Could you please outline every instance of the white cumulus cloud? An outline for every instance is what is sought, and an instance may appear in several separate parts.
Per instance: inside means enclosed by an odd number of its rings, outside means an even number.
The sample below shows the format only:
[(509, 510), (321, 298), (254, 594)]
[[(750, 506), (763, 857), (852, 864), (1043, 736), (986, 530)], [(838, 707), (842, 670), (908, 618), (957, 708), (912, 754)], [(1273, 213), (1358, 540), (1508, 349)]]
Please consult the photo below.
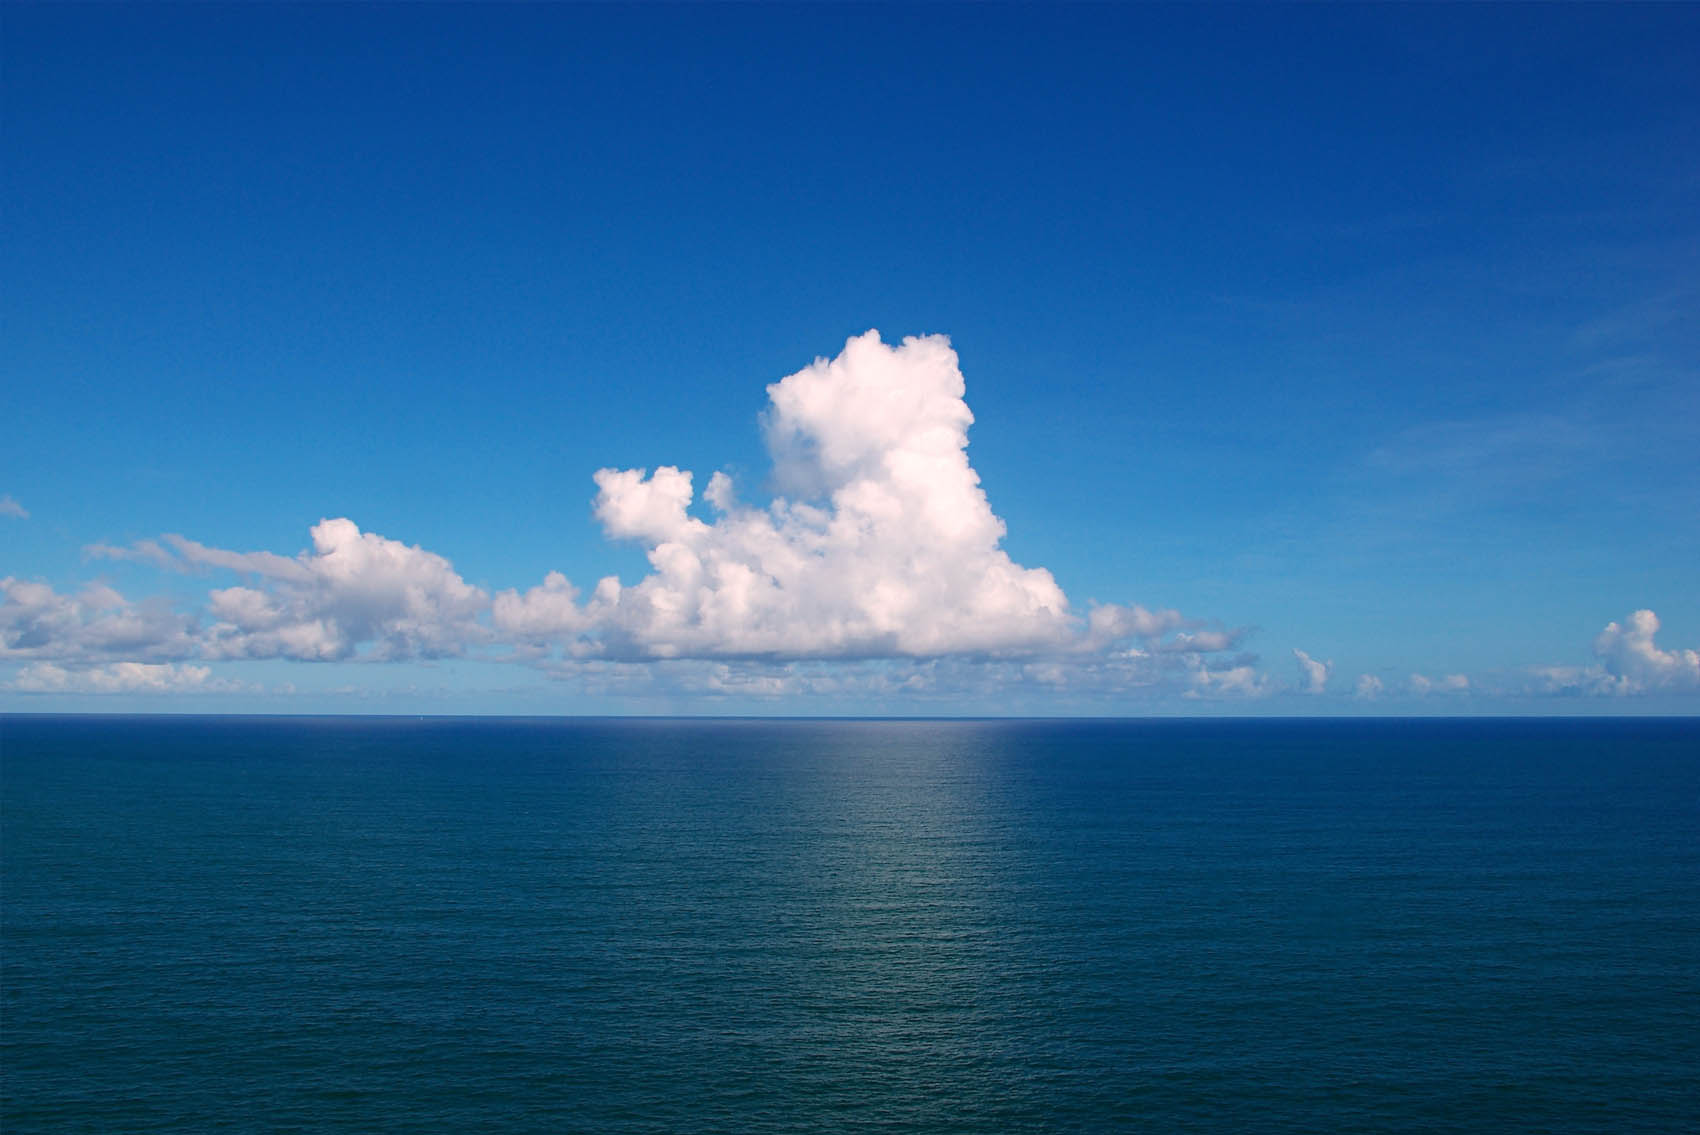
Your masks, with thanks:
[(537, 644), (572, 638), (589, 627), (589, 618), (577, 604), (578, 591), (562, 573), (550, 571), (542, 584), (522, 593), (510, 589), (497, 594), (493, 602), (492, 623), (499, 637), (508, 641)]
[(1689, 649), (1661, 649), (1654, 640), (1661, 623), (1653, 610), (1644, 609), (1633, 612), (1621, 622), (1611, 621), (1594, 640), (1593, 651), (1597, 661), (1586, 665), (1547, 665), (1528, 668), (1521, 692), (1565, 696), (1630, 696), (1654, 693), (1700, 692), (1700, 651)]
[(1594, 651), (1605, 671), (1613, 680), (1617, 692), (1634, 693), (1657, 690), (1700, 690), (1700, 652), (1693, 649), (1662, 650), (1653, 642), (1661, 623), (1653, 610), (1643, 609), (1631, 613), (1622, 624), (1611, 621), (1595, 640)]
[(1326, 683), (1332, 672), (1333, 662), (1313, 659), (1307, 652), (1294, 648), (1293, 653), (1300, 667), (1302, 679), (1301, 692), (1311, 694), (1321, 694), (1325, 692)]
[(204, 650), (209, 657), (240, 658), (282, 657), (309, 660), (341, 660), (358, 656), (381, 660), (440, 657), (458, 654), (487, 635), (477, 618), (489, 604), (488, 594), (464, 581), (443, 556), (359, 529), (348, 519), (323, 520), (311, 529), (313, 548), (291, 559), (269, 553), (232, 553), (180, 540), (175, 546), (183, 558), (233, 570), (246, 570), (263, 578), (259, 588), (241, 586), (215, 590), (209, 595), (212, 624), (204, 632)]
[(203, 617), (192, 620), (194, 653), (213, 659), (282, 657), (299, 660), (398, 660), (456, 655), (491, 636), (479, 619), (491, 603), (486, 592), (465, 582), (443, 556), (361, 529), (349, 518), (324, 519), (310, 529), (312, 547), (292, 557), (267, 551), (241, 552), (212, 547), (173, 533), (120, 548), (96, 543), (84, 549), (92, 557), (144, 562), (179, 572), (218, 570), (249, 576), (251, 584), (211, 590)]
[(77, 663), (118, 657), (153, 661), (181, 659), (193, 655), (197, 648), (195, 620), (175, 612), (160, 598), (133, 603), (109, 586), (94, 583), (76, 594), (60, 593), (49, 584), (8, 577), (0, 581), (0, 660), (46, 660)]
[[(892, 347), (872, 331), (849, 340), (842, 351), (771, 385), (764, 427), (781, 495), (765, 508), (739, 505), (730, 478), (716, 472), (704, 495), (714, 519), (692, 516), (693, 474), (673, 467), (598, 471), (594, 511), (608, 536), (644, 544), (653, 571), (631, 587), (605, 578), (575, 622), (559, 601), (565, 586), (506, 597), (503, 618), (506, 627), (543, 627), (552, 619), (563, 631), (595, 627), (611, 656), (652, 658), (715, 657), (823, 658), (922, 657), (967, 654), (1005, 656), (1102, 650), (1125, 638), (1156, 638), (1192, 625), (1175, 613), (1102, 605), (1082, 619), (1048, 570), (1020, 566), (1003, 550), (1004, 522), (994, 514), (966, 452), (971, 421), (956, 354), (944, 336), (911, 337)], [(1238, 637), (1231, 631), (1199, 631), (1167, 641), (1168, 649), (1196, 652), (1228, 649)]]

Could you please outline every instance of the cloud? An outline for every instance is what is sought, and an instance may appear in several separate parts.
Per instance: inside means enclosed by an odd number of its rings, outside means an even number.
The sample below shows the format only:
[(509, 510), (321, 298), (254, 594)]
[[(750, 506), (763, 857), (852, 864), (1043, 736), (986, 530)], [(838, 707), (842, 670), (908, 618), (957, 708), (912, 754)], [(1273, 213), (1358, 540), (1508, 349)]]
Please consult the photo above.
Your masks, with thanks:
[(1470, 679), (1465, 674), (1450, 674), (1435, 680), (1419, 673), (1412, 673), (1408, 681), (1410, 692), (1419, 697), (1426, 696), (1431, 693), (1444, 694), (1458, 694), (1470, 692), (1471, 687)]
[(605, 578), (576, 620), (558, 601), (564, 590), (508, 597), (503, 625), (541, 627), (551, 616), (564, 631), (592, 627), (609, 655), (628, 658), (736, 657), (805, 659), (974, 655), (1005, 657), (1104, 651), (1128, 639), (1154, 639), (1190, 628), (1163, 643), (1166, 649), (1195, 652), (1230, 649), (1238, 632), (1200, 629), (1174, 612), (1104, 604), (1082, 619), (1048, 570), (1020, 566), (1000, 547), (1006, 525), (993, 512), (966, 453), (971, 422), (956, 354), (944, 336), (910, 337), (891, 347), (872, 331), (847, 341), (844, 350), (771, 385), (763, 426), (781, 496), (763, 509), (739, 504), (731, 478), (715, 472), (704, 494), (714, 519), (692, 516), (694, 474), (677, 468), (599, 470), (594, 511), (608, 537), (642, 543), (654, 571), (629, 588)]
[[(489, 593), (464, 581), (445, 557), (367, 531), (345, 518), (322, 520), (311, 529), (312, 548), (294, 556), (216, 548), (174, 533), (118, 546), (89, 544), (87, 556), (144, 563), (182, 573), (231, 572), (249, 578), (209, 592), (200, 612), (184, 616), (159, 603), (128, 661), (284, 658), (309, 661), (430, 659), (490, 648), (492, 657), (565, 673), (592, 659), (614, 664), (686, 659), (739, 665), (727, 670), (690, 671), (703, 689), (730, 683), (743, 692), (827, 687), (822, 673), (740, 669), (745, 664), (963, 661), (979, 669), (869, 673), (863, 679), (913, 689), (948, 675), (960, 688), (992, 674), (1016, 683), (1122, 692), (1159, 689), (1205, 696), (1253, 696), (1268, 690), (1250, 655), (1234, 655), (1246, 633), (1162, 609), (1095, 603), (1079, 612), (1048, 570), (1016, 564), (1002, 547), (1006, 525), (993, 511), (967, 455), (970, 413), (956, 354), (944, 336), (913, 337), (889, 346), (873, 331), (847, 340), (843, 351), (770, 385), (762, 426), (779, 495), (764, 505), (744, 504), (728, 474), (715, 471), (697, 502), (693, 473), (674, 467), (596, 470), (593, 512), (607, 537), (641, 544), (652, 570), (630, 586), (609, 575), (585, 596), (558, 571), (535, 587)], [(5, 645), (14, 657), (85, 665), (114, 658), (116, 626), (142, 610), (121, 600), (111, 613), (21, 582)]]
[(1332, 661), (1320, 661), (1314, 659), (1304, 651), (1294, 648), (1293, 653), (1300, 667), (1302, 678), (1301, 692), (1309, 694), (1321, 694), (1325, 692), (1325, 687), (1333, 667)]
[(1140, 606), (1095, 605), (1088, 615), (1088, 641), (1099, 644), (1132, 637), (1155, 639), (1195, 624), (1171, 609), (1152, 612)]
[(0, 495), (0, 516), (22, 519), (28, 519), (31, 513), (9, 494)]
[(223, 692), (247, 688), (238, 683), (212, 678), (209, 667), (166, 663), (122, 662), (82, 669), (68, 669), (48, 661), (25, 665), (7, 688), (22, 693), (91, 693), (95, 694), (138, 693)]
[(184, 566), (159, 540), (143, 539), (134, 542), (128, 547), (116, 546), (100, 543), (85, 545), (82, 553), (89, 558), (146, 563), (156, 567), (178, 570), (184, 570)]
[(1379, 698), (1384, 691), (1384, 683), (1379, 677), (1369, 674), (1361, 674), (1355, 683), (1354, 694), (1358, 699), (1371, 700)]
[(1700, 652), (1693, 649), (1661, 650), (1655, 644), (1654, 637), (1660, 628), (1660, 622), (1653, 610), (1643, 609), (1634, 612), (1621, 624), (1611, 621), (1595, 640), (1594, 652), (1621, 692), (1643, 692), (1655, 690), (1700, 690)]
[(549, 572), (542, 585), (531, 588), (523, 594), (511, 589), (498, 594), (493, 602), (492, 623), (499, 638), (508, 641), (539, 644), (572, 638), (589, 627), (590, 619), (577, 605), (578, 590), (560, 572)]
[(654, 701), (675, 698), (811, 699), (872, 698), (965, 692), (965, 688), (948, 679), (940, 683), (935, 672), (938, 663), (909, 661), (844, 663), (818, 660), (777, 663), (759, 660), (720, 660), (698, 659), (638, 662), (589, 659), (556, 662), (546, 665), (552, 677), (571, 683), (585, 693)]
[(203, 634), (203, 653), (214, 658), (289, 658), (301, 660), (344, 660), (357, 657), (390, 660), (452, 656), (489, 637), (477, 619), (490, 602), (485, 592), (464, 582), (445, 557), (361, 530), (349, 519), (323, 520), (311, 529), (313, 548), (291, 559), (269, 553), (231, 553), (179, 539), (172, 545), (184, 560), (260, 575), (266, 586), (224, 588), (209, 593), (212, 624)]
[(636, 661), (601, 658), (540, 659), (535, 663), (551, 677), (588, 694), (629, 699), (661, 706), (690, 704), (690, 698), (729, 698), (816, 703), (812, 712), (854, 711), (881, 704), (948, 707), (954, 713), (966, 706), (980, 712), (1053, 714), (1095, 707), (1100, 711), (1108, 698), (1128, 702), (1168, 696), (1215, 700), (1236, 700), (1267, 695), (1272, 688), (1249, 654), (1223, 659), (1132, 651), (1106, 656), (999, 659), (965, 656), (847, 660), (688, 659)]
[(1551, 665), (1531, 667), (1525, 673), (1525, 685), (1517, 692), (1552, 695), (1605, 697), (1700, 691), (1700, 651), (1689, 649), (1663, 650), (1653, 641), (1661, 625), (1653, 610), (1643, 609), (1633, 612), (1621, 622), (1611, 621), (1596, 638), (1592, 650), (1598, 661), (1587, 665)]
[[(176, 571), (185, 572), (214, 568), (298, 583), (310, 582), (311, 572), (300, 560), (270, 552), (236, 552), (210, 547), (177, 534), (167, 534), (157, 539), (136, 540), (128, 548), (96, 543), (83, 548), (85, 555), (96, 558), (141, 562)], [(348, 524), (353, 522), (339, 520), (320, 523)]]
[(1255, 657), (1247, 656), (1237, 659), (1230, 665), (1212, 665), (1199, 656), (1190, 656), (1187, 663), (1187, 681), (1189, 687), (1183, 696), (1190, 698), (1242, 698), (1252, 698), (1266, 696), (1272, 689), (1269, 678), (1255, 667)]
[(313, 548), (292, 557), (266, 551), (240, 552), (215, 548), (173, 533), (120, 548), (97, 543), (84, 549), (92, 557), (145, 562), (179, 572), (218, 570), (248, 575), (254, 585), (211, 590), (202, 620), (194, 620), (194, 653), (209, 659), (274, 658), (321, 661), (435, 658), (456, 655), (492, 637), (479, 619), (490, 605), (488, 593), (465, 582), (442, 555), (361, 530), (351, 519), (323, 519), (309, 530)]
[(849, 340), (838, 358), (817, 362), (769, 387), (764, 429), (781, 495), (767, 509), (739, 505), (729, 477), (716, 473), (705, 496), (717, 515), (711, 522), (692, 516), (693, 474), (673, 467), (597, 471), (594, 511), (609, 537), (643, 543), (654, 572), (629, 588), (603, 582), (591, 611), (613, 653), (641, 657), (757, 656), (797, 658), (1023, 653), (1068, 648), (1084, 637), (1081, 623), (1048, 570), (1022, 568), (999, 547), (1006, 528), (992, 510), (966, 455), (970, 414), (955, 353), (942, 335), (907, 339), (893, 348), (871, 332)]
[(173, 612), (165, 601), (157, 598), (134, 604), (109, 586), (94, 584), (75, 595), (62, 594), (47, 584), (8, 577), (0, 581), (0, 659), (15, 660), (40, 659), (76, 663), (113, 658), (156, 661), (188, 658), (198, 650), (195, 619)]

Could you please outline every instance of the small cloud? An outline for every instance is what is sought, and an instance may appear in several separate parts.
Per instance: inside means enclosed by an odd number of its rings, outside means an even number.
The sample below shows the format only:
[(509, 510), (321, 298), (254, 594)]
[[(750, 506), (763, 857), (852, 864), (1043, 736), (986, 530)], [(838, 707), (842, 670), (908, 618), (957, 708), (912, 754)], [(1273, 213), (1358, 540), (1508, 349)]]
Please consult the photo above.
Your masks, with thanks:
[(22, 519), (29, 519), (30, 513), (18, 501), (9, 494), (0, 495), (0, 516)]
[(1300, 667), (1302, 678), (1301, 692), (1309, 694), (1322, 694), (1325, 690), (1326, 683), (1331, 674), (1333, 665), (1332, 661), (1322, 661), (1314, 659), (1303, 650), (1294, 649), (1293, 653)]
[(1255, 656), (1247, 655), (1233, 659), (1227, 664), (1213, 665), (1197, 655), (1188, 655), (1187, 660), (1187, 676), (1189, 687), (1183, 695), (1188, 698), (1205, 698), (1238, 697), (1255, 698), (1267, 695), (1271, 689), (1269, 678), (1257, 669)]
[(1411, 693), (1421, 698), (1431, 693), (1440, 694), (1458, 694), (1470, 692), (1471, 684), (1469, 678), (1463, 674), (1453, 674), (1444, 676), (1438, 679), (1432, 679), (1419, 673), (1412, 673), (1408, 683)]
[(1373, 700), (1379, 698), (1384, 691), (1384, 684), (1379, 677), (1368, 674), (1361, 674), (1357, 680), (1354, 691), (1354, 696), (1366, 700)]

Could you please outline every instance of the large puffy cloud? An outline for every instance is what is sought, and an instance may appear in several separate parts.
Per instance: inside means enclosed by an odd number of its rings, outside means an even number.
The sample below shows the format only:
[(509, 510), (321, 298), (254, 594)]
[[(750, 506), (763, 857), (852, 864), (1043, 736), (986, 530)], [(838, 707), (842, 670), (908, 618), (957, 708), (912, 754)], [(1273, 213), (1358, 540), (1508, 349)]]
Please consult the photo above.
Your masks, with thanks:
[[(595, 513), (609, 537), (643, 543), (654, 572), (629, 588), (605, 579), (579, 616), (578, 627), (594, 627), (614, 656), (820, 658), (1003, 656), (1100, 651), (1128, 638), (1158, 639), (1192, 625), (1175, 613), (1104, 605), (1080, 617), (1048, 570), (1020, 566), (1000, 547), (1006, 527), (993, 512), (966, 454), (970, 414), (955, 353), (943, 336), (911, 337), (892, 347), (873, 332), (850, 339), (837, 359), (823, 359), (767, 388), (771, 403), (763, 422), (781, 496), (764, 509), (739, 505), (729, 478), (716, 472), (703, 495), (716, 516), (711, 522), (692, 515), (693, 474), (673, 467), (598, 471)], [(1188, 653), (1226, 649), (1237, 639), (1232, 632), (1195, 630), (1166, 640), (1168, 648)], [(544, 593), (507, 598), (508, 625), (542, 625)], [(563, 607), (556, 621), (564, 630), (576, 626)]]

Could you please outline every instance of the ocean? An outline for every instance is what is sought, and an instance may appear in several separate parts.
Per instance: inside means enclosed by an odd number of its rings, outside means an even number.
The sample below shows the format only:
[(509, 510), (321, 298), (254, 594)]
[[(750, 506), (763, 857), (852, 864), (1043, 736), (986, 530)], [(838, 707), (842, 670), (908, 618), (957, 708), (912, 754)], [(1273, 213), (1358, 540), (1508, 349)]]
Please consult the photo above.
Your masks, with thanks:
[(990, 721), (75, 717), (0, 717), (0, 1127), (23, 1132), (284, 1131), (638, 1131), (1671, 1132), (1700, 1126), (1700, 719)]

